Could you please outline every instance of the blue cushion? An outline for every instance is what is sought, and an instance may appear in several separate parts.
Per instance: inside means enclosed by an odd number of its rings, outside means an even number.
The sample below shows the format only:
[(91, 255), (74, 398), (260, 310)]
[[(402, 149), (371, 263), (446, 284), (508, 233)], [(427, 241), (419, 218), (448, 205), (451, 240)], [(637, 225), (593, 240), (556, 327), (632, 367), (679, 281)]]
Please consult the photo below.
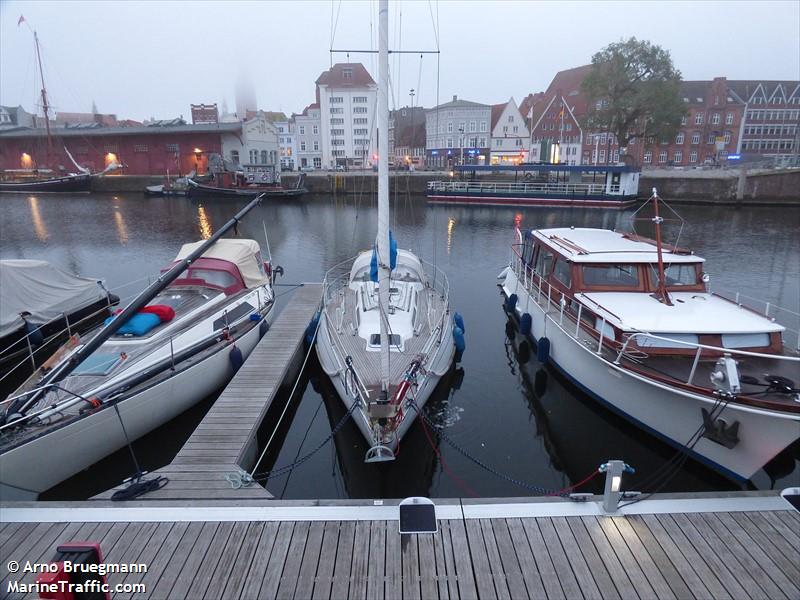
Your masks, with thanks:
[[(117, 335), (126, 335), (143, 336), (160, 324), (161, 321), (156, 314), (148, 313), (138, 313), (133, 316), (117, 331)], [(105, 320), (105, 324), (107, 324), (116, 317), (111, 316)]]

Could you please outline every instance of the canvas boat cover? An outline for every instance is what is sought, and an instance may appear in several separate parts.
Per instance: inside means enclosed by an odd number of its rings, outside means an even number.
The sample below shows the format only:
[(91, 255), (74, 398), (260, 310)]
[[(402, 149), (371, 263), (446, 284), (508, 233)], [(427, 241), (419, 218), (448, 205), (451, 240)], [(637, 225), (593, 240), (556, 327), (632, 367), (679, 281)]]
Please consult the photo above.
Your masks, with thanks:
[(75, 275), (56, 267), (45, 261), (16, 259), (12, 260), (0, 260), (0, 336), (4, 336), (13, 332), (23, 325), (23, 320), (18, 313), (26, 311), (32, 314), (25, 319), (32, 324), (40, 325), (90, 305), (107, 297), (108, 293), (100, 280)]
[[(238, 267), (247, 288), (254, 288), (267, 283), (269, 279), (264, 268), (258, 242), (248, 239), (220, 239), (204, 253), (203, 257), (223, 260), (233, 263)], [(206, 242), (200, 241), (183, 245), (175, 260), (182, 260)]]

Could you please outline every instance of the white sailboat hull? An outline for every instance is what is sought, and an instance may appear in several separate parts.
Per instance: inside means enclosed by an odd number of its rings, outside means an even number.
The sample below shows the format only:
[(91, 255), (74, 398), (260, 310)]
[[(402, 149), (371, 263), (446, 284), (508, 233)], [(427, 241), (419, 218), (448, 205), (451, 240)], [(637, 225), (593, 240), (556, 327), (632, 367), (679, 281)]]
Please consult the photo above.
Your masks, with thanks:
[[(116, 410), (109, 407), (31, 440), (0, 455), (0, 500), (29, 500), (123, 447), (126, 441)], [(229, 356), (231, 345), (227, 345), (193, 365), (175, 373), (175, 375), (120, 402), (118, 408), (129, 437), (134, 441), (174, 418), (217, 390), (235, 374)], [(235, 342), (245, 358), (253, 351), (259, 339), (260, 327), (254, 326)], [(120, 472), (121, 479), (127, 473)]]
[[(642, 428), (674, 446), (682, 447), (703, 423), (701, 408), (711, 411), (715, 404), (715, 399), (672, 387), (631, 372), (604, 359), (574, 338), (558, 324), (558, 312), (554, 307), (548, 316), (519, 281), (511, 268), (504, 272), (501, 288), (506, 297), (517, 293), (518, 299), (515, 310), (518, 317), (527, 312), (532, 317), (532, 338), (546, 337), (550, 340), (549, 361), (568, 378), (590, 396)], [(739, 422), (739, 443), (732, 449), (702, 437), (690, 452), (692, 457), (736, 480), (748, 480), (776, 455), (800, 437), (800, 415), (784, 413), (729, 403), (718, 416), (728, 423)], [(635, 457), (613, 457), (625, 459), (635, 465)], [(611, 457), (597, 457), (600, 462)]]

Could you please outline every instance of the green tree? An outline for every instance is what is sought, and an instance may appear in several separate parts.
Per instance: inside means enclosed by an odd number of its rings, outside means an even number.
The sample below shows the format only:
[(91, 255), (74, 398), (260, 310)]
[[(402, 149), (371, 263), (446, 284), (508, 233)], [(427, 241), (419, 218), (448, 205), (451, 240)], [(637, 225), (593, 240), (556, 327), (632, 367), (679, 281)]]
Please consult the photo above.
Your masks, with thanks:
[(607, 131), (614, 134), (623, 153), (631, 140), (653, 136), (657, 139), (666, 139), (675, 135), (686, 112), (686, 108), (679, 94), (681, 74), (674, 66), (668, 51), (650, 42), (633, 38), (610, 44), (592, 57), (592, 69), (582, 83), (582, 91), (588, 100), (588, 111), (583, 124), (590, 131)]

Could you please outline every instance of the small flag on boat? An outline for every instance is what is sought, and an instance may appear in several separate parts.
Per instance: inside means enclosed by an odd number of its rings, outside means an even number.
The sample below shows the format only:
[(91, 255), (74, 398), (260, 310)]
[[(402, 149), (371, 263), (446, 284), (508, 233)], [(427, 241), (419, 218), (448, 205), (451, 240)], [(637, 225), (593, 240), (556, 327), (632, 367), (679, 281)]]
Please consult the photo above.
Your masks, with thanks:
[(18, 20), (18, 26), (22, 24), (22, 23), (26, 21), (23, 15), (21, 15)]

